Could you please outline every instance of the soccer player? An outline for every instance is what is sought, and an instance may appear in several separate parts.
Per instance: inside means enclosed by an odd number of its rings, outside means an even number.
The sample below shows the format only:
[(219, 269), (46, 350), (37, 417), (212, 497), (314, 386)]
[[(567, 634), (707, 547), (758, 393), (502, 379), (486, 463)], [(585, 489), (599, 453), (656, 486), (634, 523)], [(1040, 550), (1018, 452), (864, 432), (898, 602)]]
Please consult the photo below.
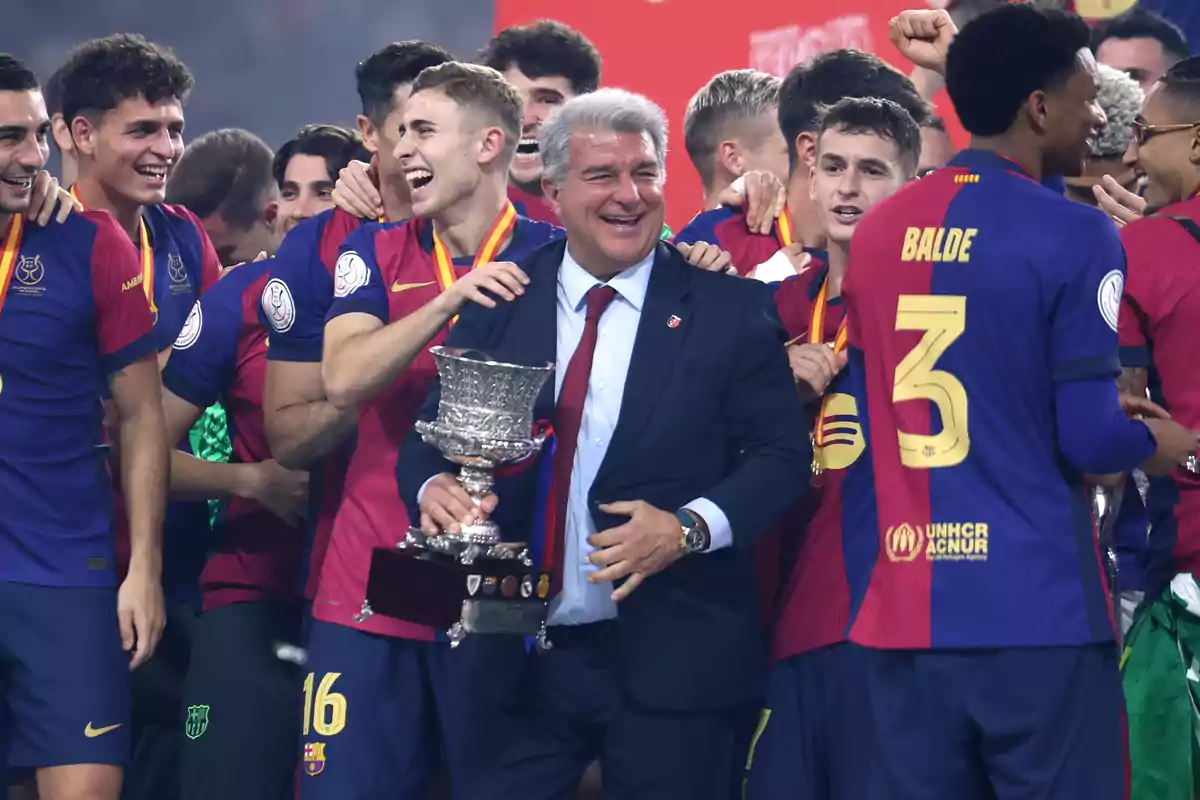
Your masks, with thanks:
[[(840, 50), (822, 54), (794, 68), (780, 86), (778, 121), (788, 150), (787, 205), (771, 232), (763, 234), (750, 231), (738, 210), (723, 207), (699, 213), (676, 237), (676, 243), (707, 242), (731, 253), (737, 272), (765, 277), (768, 271), (779, 276), (776, 281), (806, 266), (805, 253), (824, 262), (824, 232), (810, 196), (809, 175), (815, 160), (815, 134), (822, 109), (846, 97), (883, 97), (901, 104), (920, 125), (930, 113), (928, 104), (920, 98), (909, 79), (871, 54), (850, 50)], [(759, 275), (758, 267), (774, 257), (781, 260)]]
[(687, 106), (684, 118), (684, 142), (685, 148), (703, 184), (705, 194), (704, 209), (710, 209), (719, 206), (721, 193), (738, 178), (750, 171), (766, 171), (784, 181), (787, 177), (787, 147), (778, 125), (779, 78), (754, 70), (744, 69), (719, 72), (693, 96)]
[(168, 203), (185, 207), (199, 217), (222, 265), (229, 268), (273, 253), (282, 237), (276, 230), (278, 192), (272, 173), (274, 153), (260, 138), (246, 130), (230, 128), (206, 133), (193, 141), (185, 148), (169, 177), (166, 199)]
[[(308, 469), (312, 477), (309, 492), (311, 508), (306, 533), (311, 552), (304, 565), (305, 597), (313, 600), (321, 562), (341, 495), (356, 414), (353, 409), (339, 410), (328, 404), (320, 375), (325, 321), (334, 293), (334, 271), (341, 243), (366, 221), (345, 211), (331, 208), (296, 226), (280, 247), (262, 295), (260, 321), (270, 334), (263, 402), (265, 428), (272, 456), (288, 469)], [(381, 214), (388, 220), (402, 220), (411, 213), (407, 182), (392, 153), (412, 83), (423, 69), (450, 61), (450, 55), (437, 45), (416, 40), (391, 44), (369, 57), (355, 72), (363, 112), (357, 121), (366, 147), (373, 150), (385, 190)]]
[(296, 136), (284, 143), (276, 152), (272, 166), (272, 174), (279, 190), (276, 224), (282, 234), (288, 233), (299, 223), (334, 207), (331, 195), (340, 170), (351, 160), (369, 161), (370, 155), (356, 132), (333, 125), (318, 124), (304, 126)]
[(549, 115), (570, 98), (597, 90), (601, 76), (602, 58), (591, 42), (579, 32), (555, 20), (540, 20), (529, 25), (506, 28), (495, 35), (479, 55), (478, 62), (499, 71), (521, 94), (524, 104), (521, 137), (511, 163), (509, 196), (523, 217), (556, 224), (556, 216), (543, 197), (541, 160), (538, 142), (538, 131)]
[[(79, 44), (61, 67), (64, 117), (74, 143), (79, 169), (74, 191), (85, 208), (109, 211), (138, 249), (142, 272), (141, 287), (151, 306), (160, 361), (164, 363), (199, 294), (217, 282), (222, 267), (198, 217), (185, 209), (164, 204), (167, 179), (183, 149), (183, 103), (194, 82), (187, 68), (168, 50), (133, 34), (119, 34)], [(187, 630), (199, 599), (199, 578), (212, 534), (205, 502), (172, 502), (167, 508), (162, 573), (169, 627), (155, 658), (133, 678), (136, 713), (135, 751), (123, 789), (125, 798), (159, 798), (176, 794), (180, 697), (164, 692), (181, 687), (188, 657)], [(117, 546), (120, 573), (127, 536), (118, 513)], [(191, 449), (185, 438), (177, 447)]]
[[(1195, 116), (1200, 104), (1200, 58), (1188, 58), (1171, 67), (1151, 91), (1133, 126), (1134, 135), (1125, 158), (1147, 176), (1146, 198), (1158, 213), (1126, 225), (1120, 233), (1128, 258), (1128, 278), (1120, 315), (1120, 335), (1127, 390), (1142, 394), (1151, 386), (1155, 398), (1183, 425), (1200, 427), (1200, 387), (1190, 366), (1197, 336), (1193, 333), (1190, 315), (1196, 302), (1196, 274), (1189, 266), (1200, 244), (1197, 222), (1200, 218), (1200, 172), (1190, 159), (1190, 148), (1197, 127)], [(1153, 527), (1147, 591), (1156, 596), (1176, 573), (1200, 571), (1200, 475), (1182, 469), (1171, 476), (1152, 479), (1148, 499)]]
[[(947, 88), (973, 144), (943, 169), (906, 187), (874, 209), (857, 227), (842, 290), (848, 316), (850, 382), (868, 445), (843, 476), (843, 546), (851, 595), (849, 640), (863, 647), (867, 780), (861, 797), (887, 800), (1002, 797), (1124, 797), (1126, 784), (1122, 702), (1111, 613), (1082, 475), (1122, 473), (1142, 464), (1155, 473), (1176, 467), (1197, 447), (1197, 434), (1165, 419), (1129, 420), (1118, 403), (1116, 324), (1125, 271), (1116, 229), (1104, 215), (1038, 184), (1045, 175), (1080, 175), (1090, 138), (1103, 123), (1086, 23), (1073, 15), (1015, 3), (987, 12), (964, 27), (948, 50)], [(1026, 58), (1006, 58), (1019, 45)]]
[[(36, 770), (38, 793), (47, 800), (117, 800), (130, 741), (130, 668), (142, 665), (154, 650), (162, 630), (161, 539), (168, 453), (149, 307), (141, 291), (142, 273), (132, 244), (108, 214), (82, 211), (47, 227), (25, 219), (35, 176), (45, 166), (51, 125), (34, 75), (14, 58), (0, 54), (0, 414), (5, 421), (0, 436), (0, 672), (6, 710), (2, 731), (8, 768)], [(100, 451), (101, 411), (97, 398), (104, 382), (117, 409), (121, 485), (127, 488), (131, 557), (128, 571), (117, 590), (112, 541), (112, 484)]]
[(816, 160), (809, 183), (812, 199), (827, 233), (828, 263), (792, 280), (805, 282), (808, 319), (802, 330), (788, 330), (789, 338), (803, 339), (788, 348), (793, 373), (815, 419), (813, 487), (805, 502), (808, 517), (789, 522), (793, 540), (786, 552), (795, 554), (775, 613), (771, 669), (764, 712), (750, 758), (746, 797), (755, 799), (814, 798), (861, 798), (863, 720), (858, 649), (844, 640), (851, 607), (842, 547), (842, 479), (846, 470), (864, 451), (863, 429), (846, 373), (844, 309), (840, 296), (853, 234), (864, 215), (915, 176), (921, 149), (920, 129), (905, 110), (890, 100), (850, 98), (837, 103), (823, 116), (816, 138)]
[[(521, 133), (521, 97), (498, 73), (490, 68), (453, 62), (424, 70), (414, 83), (399, 130), (402, 135), (395, 154), (410, 184), (415, 218), (406, 222), (366, 226), (347, 238), (337, 263), (334, 300), (326, 327), (322, 371), (329, 400), (336, 409), (358, 409), (356, 441), (313, 608), (305, 702), (312, 705), (311, 725), (305, 725), (301, 798), (373, 797), (385, 790), (400, 798), (420, 798), (440, 749), (429, 733), (436, 729), (446, 750), (452, 778), (462, 779), (459, 673), (463, 662), (433, 630), (370, 613), (364, 602), (372, 548), (395, 546), (409, 523), (394, 480), (399, 449), (437, 371), (427, 347), (440, 341), (465, 301), (491, 305), (521, 293), (527, 278), (511, 262), (562, 234), (553, 226), (519, 217), (507, 196), (508, 167)], [(323, 698), (334, 692), (340, 697), (336, 713), (325, 715)]]
[[(521, 138), (510, 172), (509, 196), (521, 217), (555, 224), (556, 216), (542, 195), (541, 166), (537, 136), (541, 125), (555, 109), (571, 97), (593, 91), (599, 86), (602, 59), (593, 45), (580, 33), (557, 21), (542, 20), (529, 25), (507, 28), (496, 35), (479, 55), (479, 62), (502, 73), (522, 94), (524, 115)], [(379, 216), (380, 200), (377, 182), (364, 164), (355, 162), (343, 172), (334, 196), (338, 206), (369, 219)]]
[(295, 665), (276, 656), (279, 646), (299, 644), (303, 606), (299, 578), (305, 542), (298, 526), (307, 502), (308, 474), (284, 469), (271, 458), (262, 423), (262, 389), (266, 364), (267, 331), (258, 323), (258, 307), (272, 261), (262, 261), (240, 266), (198, 301), (179, 336), (163, 374), (165, 411), (169, 437), (180, 438), (210, 405), (219, 400), (227, 411), (233, 449), (229, 464), (210, 463), (176, 452), (172, 463), (172, 495), (226, 501), (215, 530), (216, 546), (202, 572), (203, 612), (196, 624), (183, 692), (185, 709), (181, 785), (183, 798), (282, 798), (295, 783), (295, 745), (300, 719), (294, 695), (300, 681)]

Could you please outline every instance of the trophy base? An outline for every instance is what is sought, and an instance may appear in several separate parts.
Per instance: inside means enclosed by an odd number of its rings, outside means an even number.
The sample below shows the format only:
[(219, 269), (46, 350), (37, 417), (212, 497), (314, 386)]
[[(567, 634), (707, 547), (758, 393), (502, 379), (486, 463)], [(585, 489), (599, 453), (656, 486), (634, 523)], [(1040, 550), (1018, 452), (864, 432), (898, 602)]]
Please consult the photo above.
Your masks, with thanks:
[(550, 582), (549, 573), (535, 573), (521, 544), (505, 543), (484, 547), (443, 536), (426, 539), (416, 534), (396, 548), (376, 548), (373, 553), (364, 610), (447, 631), (453, 645), (470, 633), (524, 635), (538, 635), (544, 627)]

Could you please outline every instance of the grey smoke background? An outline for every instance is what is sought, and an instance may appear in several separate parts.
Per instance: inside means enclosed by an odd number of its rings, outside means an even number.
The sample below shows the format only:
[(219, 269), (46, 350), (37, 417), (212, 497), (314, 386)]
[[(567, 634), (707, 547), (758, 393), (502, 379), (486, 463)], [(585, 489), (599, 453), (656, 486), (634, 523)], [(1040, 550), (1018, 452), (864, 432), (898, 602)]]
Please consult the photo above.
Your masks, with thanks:
[(472, 57), (491, 35), (493, 16), (492, 0), (152, 0), (0, 0), (4, 8), (5, 40), (0, 47), (25, 60), (44, 81), (56, 69), (72, 46), (84, 39), (125, 31), (141, 33), (151, 40), (171, 46), (195, 74), (198, 83), (186, 107), (188, 141), (209, 130), (230, 126), (250, 129), (276, 148), (306, 123), (321, 122), (350, 125), (359, 109), (352, 73), (357, 62), (391, 41), (414, 38), (435, 41), (461, 57)]

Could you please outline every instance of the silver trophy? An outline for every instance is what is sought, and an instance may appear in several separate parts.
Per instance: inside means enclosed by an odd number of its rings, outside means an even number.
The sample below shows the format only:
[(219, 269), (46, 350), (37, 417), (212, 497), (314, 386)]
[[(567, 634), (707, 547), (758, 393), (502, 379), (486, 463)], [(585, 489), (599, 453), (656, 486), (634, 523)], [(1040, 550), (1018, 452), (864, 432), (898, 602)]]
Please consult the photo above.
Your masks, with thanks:
[[(1098, 542), (1110, 594), (1114, 621), (1119, 621), (1121, 616), (1120, 595), (1117, 585), (1118, 573), (1118, 561), (1115, 538), (1115, 525), (1125, 489), (1125, 481), (1114, 487), (1093, 486), (1090, 495), (1093, 517), (1097, 527)], [(1120, 624), (1116, 624), (1118, 645), (1121, 644)]]
[[(395, 549), (381, 548), (374, 553), (367, 601), (359, 618), (380, 613), (435, 627), (446, 627), (453, 644), (470, 632), (537, 633), (543, 630), (550, 575), (537, 573), (525, 542), (503, 542), (497, 524), (481, 515), (458, 531), (427, 536), (416, 526), (410, 528)], [(438, 366), (441, 391), (436, 421), (418, 421), (415, 426), (425, 442), (437, 448), (446, 458), (460, 466), (457, 480), (477, 506), (493, 490), (496, 467), (530, 458), (540, 451), (546, 436), (533, 430), (533, 408), (543, 385), (553, 372), (553, 364), (528, 366), (498, 362), (476, 351), (435, 347), (430, 350)]]
[[(415, 426), (425, 442), (437, 448), (448, 459), (460, 465), (457, 480), (478, 506), (494, 487), (494, 470), (502, 464), (524, 460), (537, 453), (544, 443), (545, 434), (533, 434), (533, 407), (544, 383), (553, 371), (553, 364), (533, 367), (496, 362), (474, 352), (435, 347), (431, 350), (438, 367), (441, 389), (437, 420), (432, 422), (418, 421)], [(462, 564), (471, 565), (477, 557), (529, 559), (523, 543), (502, 542), (498, 526), (491, 519), (477, 518), (474, 522), (462, 526), (461, 532), (425, 537), (418, 528), (412, 528), (402, 546), (421, 546), (458, 557)]]

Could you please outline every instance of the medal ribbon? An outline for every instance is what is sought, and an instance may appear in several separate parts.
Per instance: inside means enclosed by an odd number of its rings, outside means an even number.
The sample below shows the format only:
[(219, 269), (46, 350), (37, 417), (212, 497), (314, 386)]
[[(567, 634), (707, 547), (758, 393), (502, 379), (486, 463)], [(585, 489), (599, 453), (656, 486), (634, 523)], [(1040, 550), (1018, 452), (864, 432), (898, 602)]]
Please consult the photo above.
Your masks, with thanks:
[(789, 214), (785, 207), (784, 210), (776, 220), (776, 235), (782, 247), (787, 247), (794, 243), (793, 229)]
[(22, 239), (24, 220), (20, 213), (13, 213), (0, 252), (0, 310), (2, 310), (15, 269)]
[[(824, 320), (827, 307), (828, 277), (825, 277), (811, 311), (809, 337), (809, 344), (823, 344)], [(823, 446), (823, 433), (828, 395), (822, 398), (815, 424), (813, 436), (814, 449)], [(836, 356), (846, 349), (848, 341), (847, 318), (843, 316), (832, 343), (829, 344)], [(818, 470), (817, 455), (814, 452), (814, 471)]]
[[(491, 262), (514, 228), (517, 217), (516, 209), (511, 202), (507, 202), (505, 207), (496, 218), (481, 244), (472, 264), (472, 269)], [(432, 232), (434, 254), (438, 281), (442, 292), (446, 292), (457, 279), (453, 261), (434, 228)], [(457, 315), (451, 320), (451, 324), (457, 321)]]
[[(143, 288), (155, 321), (157, 321), (158, 311), (154, 294), (154, 256), (146, 224), (139, 214), (139, 234), (143, 281)], [(83, 206), (74, 186), (69, 190), (72, 197)]]

